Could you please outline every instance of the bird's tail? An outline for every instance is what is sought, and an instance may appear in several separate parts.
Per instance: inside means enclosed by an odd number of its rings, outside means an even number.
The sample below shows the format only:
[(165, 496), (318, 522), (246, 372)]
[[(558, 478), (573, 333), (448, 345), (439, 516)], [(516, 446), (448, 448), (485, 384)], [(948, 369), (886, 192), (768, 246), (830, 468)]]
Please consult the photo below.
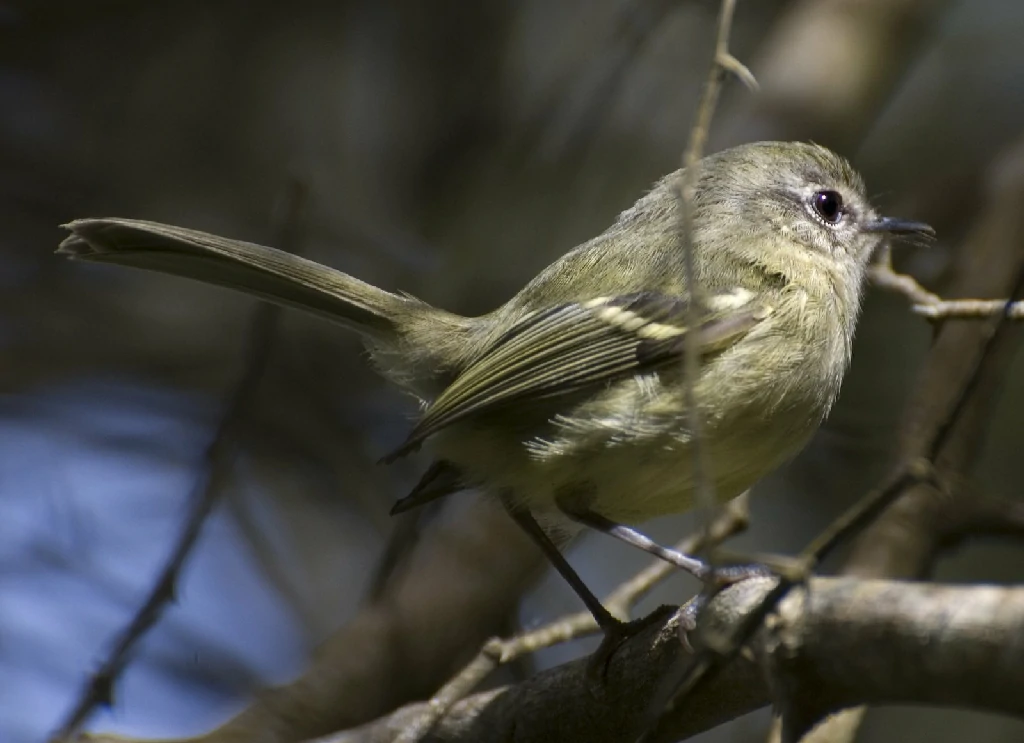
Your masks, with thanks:
[(341, 272), (311, 261), (270, 247), (229, 239), (198, 231), (147, 221), (112, 218), (94, 219), (78, 219), (63, 226), (72, 233), (63, 241), (58, 252), (80, 260), (137, 267), (185, 277), (242, 291), (279, 304), (295, 307), (336, 321), (378, 341), (389, 341), (403, 331), (398, 325), (406, 316), (415, 314), (414, 303), (423, 307), (417, 300), (385, 291)]

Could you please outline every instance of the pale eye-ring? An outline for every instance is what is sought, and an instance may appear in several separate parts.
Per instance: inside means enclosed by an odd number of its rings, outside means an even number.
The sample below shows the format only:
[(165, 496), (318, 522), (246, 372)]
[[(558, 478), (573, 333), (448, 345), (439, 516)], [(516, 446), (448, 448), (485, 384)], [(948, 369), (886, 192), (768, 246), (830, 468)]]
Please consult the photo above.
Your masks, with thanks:
[(830, 190), (823, 190), (814, 193), (811, 199), (811, 206), (818, 217), (825, 223), (832, 226), (838, 225), (842, 220), (845, 214), (843, 198), (838, 192)]

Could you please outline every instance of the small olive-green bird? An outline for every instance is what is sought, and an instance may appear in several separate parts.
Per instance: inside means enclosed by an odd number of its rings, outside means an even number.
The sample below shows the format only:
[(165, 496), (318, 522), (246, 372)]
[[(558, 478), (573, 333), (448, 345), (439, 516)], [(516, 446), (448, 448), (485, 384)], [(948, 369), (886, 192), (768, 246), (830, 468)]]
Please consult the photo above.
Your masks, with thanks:
[[(150, 269), (220, 285), (325, 317), (361, 333), (379, 371), (422, 403), (422, 414), (395, 458), (423, 445), (436, 457), (417, 489), (395, 507), (399, 511), (462, 488), (478, 488), (499, 498), (576, 589), (607, 633), (622, 627), (588, 591), (553, 543), (582, 523), (662, 555), (667, 553), (627, 525), (691, 508), (695, 487), (683, 357), (690, 346), (700, 350), (700, 375), (694, 387), (714, 492), (723, 499), (736, 496), (801, 450), (830, 410), (849, 363), (867, 262), (887, 235), (931, 233), (926, 224), (880, 217), (868, 203), (861, 178), (844, 159), (823, 147), (801, 143), (761, 142), (719, 152), (702, 160), (691, 229), (693, 256), (703, 301), (691, 314), (685, 275), (678, 171), (662, 179), (600, 235), (563, 255), (496, 310), (479, 317), (461, 317), (403, 294), (388, 292), (328, 267), (270, 248), (179, 227), (127, 219), (84, 219), (71, 222), (60, 252), (76, 259)], [(669, 554), (678, 564), (699, 574), (700, 563)]]

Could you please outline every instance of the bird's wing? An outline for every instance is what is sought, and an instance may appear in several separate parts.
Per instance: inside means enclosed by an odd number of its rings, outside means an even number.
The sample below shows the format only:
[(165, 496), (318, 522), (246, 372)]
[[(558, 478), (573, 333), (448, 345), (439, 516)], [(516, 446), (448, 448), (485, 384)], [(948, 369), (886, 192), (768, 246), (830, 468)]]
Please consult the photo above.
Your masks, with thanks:
[(699, 323), (693, 330), (687, 326), (687, 299), (649, 291), (558, 305), (526, 316), (489, 346), (434, 400), (402, 446), (383, 461), (391, 461), (417, 448), (426, 438), (458, 421), (513, 404), (577, 391), (681, 359), (690, 333), (697, 333), (697, 346), (703, 356), (719, 353), (740, 339), (772, 312), (770, 307), (761, 302), (754, 293), (741, 289), (708, 297), (701, 310)]

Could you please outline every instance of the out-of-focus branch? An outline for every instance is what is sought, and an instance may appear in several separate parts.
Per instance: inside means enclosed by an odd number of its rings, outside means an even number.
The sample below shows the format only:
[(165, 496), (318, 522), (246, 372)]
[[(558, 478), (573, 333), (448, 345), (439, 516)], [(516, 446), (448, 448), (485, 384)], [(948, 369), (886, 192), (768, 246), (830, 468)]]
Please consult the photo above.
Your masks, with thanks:
[[(121, 632), (108, 656), (86, 682), (75, 705), (52, 737), (57, 741), (70, 740), (75, 736), (98, 706), (112, 706), (116, 681), (128, 663), (139, 640), (156, 624), (167, 605), (174, 601), (177, 581), (185, 563), (199, 537), (202, 527), (227, 484), (239, 429), (267, 368), (281, 311), (278, 307), (260, 302), (253, 310), (245, 346), (243, 367), (230, 395), (221, 420), (205, 452), (201, 467), (190, 497), (191, 509), (177, 541), (147, 597), (130, 622)], [(290, 185), (279, 231), (279, 243), (283, 249), (295, 249), (306, 196), (304, 186), (297, 181)]]
[(857, 144), (917, 55), (940, 16), (943, 0), (864, 0), (854, 3), (843, 0), (804, 0), (793, 3), (773, 28), (750, 65), (762, 85), (762, 96), (738, 101), (725, 112), (729, 124), (716, 132), (724, 144), (770, 139), (814, 139), (838, 151), (848, 151)]
[(968, 539), (975, 537), (998, 537), (1019, 538), (1024, 537), (1024, 502), (1020, 499), (1009, 499), (957, 490), (953, 492), (959, 496), (950, 500), (939, 515), (933, 527), (937, 536), (938, 543), (943, 547), (953, 547)]
[[(763, 668), (772, 687), (797, 687), (823, 710), (859, 704), (941, 704), (1024, 716), (1024, 699), (1016, 691), (1024, 681), (1024, 646), (1018, 630), (1024, 620), (1024, 588), (945, 586), (872, 580), (813, 578), (806, 589), (795, 590), (780, 606), (777, 618), (753, 640), (752, 649), (762, 668), (748, 657), (736, 657), (714, 681), (658, 722), (652, 741), (679, 741), (769, 703), (771, 696)], [(687, 653), (677, 640), (678, 622), (673, 619), (631, 640), (611, 661), (605, 693), (595, 695), (585, 675), (586, 660), (575, 661), (540, 674), (516, 686), (484, 692), (458, 702), (425, 740), (449, 743), (498, 740), (609, 743), (635, 739), (646, 723), (652, 692), (664, 671)], [(760, 602), (773, 587), (771, 579), (752, 579), (727, 589), (710, 602), (703, 616), (707, 622), (729, 626)], [(425, 708), (424, 703), (405, 707), (369, 725), (326, 739), (320, 743), (389, 743)]]
[[(407, 570), (393, 577), (384, 593), (363, 608), (319, 648), (305, 673), (293, 682), (261, 692), (253, 703), (238, 715), (205, 735), (188, 739), (189, 743), (293, 743), (361, 725), (409, 701), (430, 695), (466, 662), (474, 651), (503, 628), (523, 592), (541, 570), (541, 555), (505, 513), (489, 501), (477, 501), (461, 518), (440, 525), (421, 540)], [(112, 736), (89, 736), (89, 741), (125, 740)]]

